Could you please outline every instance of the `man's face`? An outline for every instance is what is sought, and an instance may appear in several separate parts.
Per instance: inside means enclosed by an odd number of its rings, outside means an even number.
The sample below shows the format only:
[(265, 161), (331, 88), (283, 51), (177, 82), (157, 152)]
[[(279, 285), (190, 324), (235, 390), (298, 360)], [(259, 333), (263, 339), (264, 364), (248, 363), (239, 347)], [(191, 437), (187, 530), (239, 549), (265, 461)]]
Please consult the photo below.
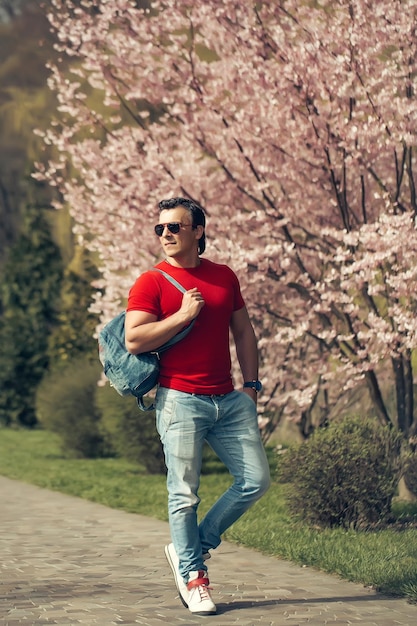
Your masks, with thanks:
[[(183, 207), (179, 206), (172, 209), (165, 209), (160, 212), (160, 219), (159, 223), (164, 226), (162, 234), (159, 239), (162, 247), (167, 257), (176, 258), (184, 258), (196, 253), (198, 249), (198, 241), (202, 234), (202, 226), (192, 230), (192, 217), (189, 211)], [(180, 224), (178, 233), (171, 233), (166, 224)]]

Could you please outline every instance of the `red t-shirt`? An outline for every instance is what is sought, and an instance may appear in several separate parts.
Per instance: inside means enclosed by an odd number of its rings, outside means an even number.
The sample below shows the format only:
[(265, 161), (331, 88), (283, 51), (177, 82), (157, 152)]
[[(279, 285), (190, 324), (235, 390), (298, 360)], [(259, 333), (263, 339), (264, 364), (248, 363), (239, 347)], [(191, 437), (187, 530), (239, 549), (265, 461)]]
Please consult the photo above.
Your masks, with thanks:
[[(192, 329), (184, 339), (161, 354), (159, 385), (185, 392), (210, 395), (228, 393), (233, 390), (229, 341), (229, 326), (233, 312), (242, 308), (245, 304), (241, 294), (238, 279), (229, 266), (217, 264), (206, 259), (201, 259), (200, 265), (195, 268), (177, 268), (164, 261), (155, 266), (172, 276), (187, 290), (197, 287), (204, 299), (205, 303), (196, 320)], [(137, 310), (155, 314), (158, 320), (164, 319), (179, 310), (182, 300), (182, 293), (159, 272), (147, 271), (138, 278), (129, 293), (127, 311)]]

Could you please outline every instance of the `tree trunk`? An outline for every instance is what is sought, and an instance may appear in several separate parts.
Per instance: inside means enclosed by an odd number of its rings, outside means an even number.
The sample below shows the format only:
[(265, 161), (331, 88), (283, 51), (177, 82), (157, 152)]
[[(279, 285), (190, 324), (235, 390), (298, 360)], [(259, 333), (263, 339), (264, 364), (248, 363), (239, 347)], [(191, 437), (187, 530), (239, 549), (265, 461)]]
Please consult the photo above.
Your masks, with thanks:
[(377, 414), (378, 418), (383, 425), (392, 425), (392, 421), (389, 416), (384, 402), (382, 396), (377, 378), (373, 371), (365, 372), (365, 377), (371, 397), (374, 406)]
[(408, 350), (407, 353), (397, 358), (392, 358), (392, 365), (394, 374), (396, 398), (397, 416), (397, 424), (399, 429), (407, 439), (409, 436), (413, 421), (413, 380), (411, 359), (411, 355)]

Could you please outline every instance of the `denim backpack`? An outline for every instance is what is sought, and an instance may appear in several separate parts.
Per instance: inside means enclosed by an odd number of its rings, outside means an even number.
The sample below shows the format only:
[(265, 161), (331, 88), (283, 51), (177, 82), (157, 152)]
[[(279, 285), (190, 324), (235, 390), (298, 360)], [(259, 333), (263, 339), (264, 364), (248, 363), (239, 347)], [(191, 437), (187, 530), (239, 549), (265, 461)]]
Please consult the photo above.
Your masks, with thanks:
[[(109, 379), (111, 385), (121, 396), (132, 395), (136, 397), (139, 408), (145, 411), (154, 409), (154, 405), (145, 406), (142, 397), (157, 385), (159, 374), (159, 354), (178, 342), (186, 336), (194, 324), (194, 320), (185, 328), (156, 350), (136, 355), (130, 354), (125, 347), (125, 310), (109, 322), (99, 333), (98, 341), (99, 347), (99, 356), (105, 376)], [(155, 269), (163, 274), (167, 279), (183, 293), (186, 291), (176, 280), (162, 270)]]

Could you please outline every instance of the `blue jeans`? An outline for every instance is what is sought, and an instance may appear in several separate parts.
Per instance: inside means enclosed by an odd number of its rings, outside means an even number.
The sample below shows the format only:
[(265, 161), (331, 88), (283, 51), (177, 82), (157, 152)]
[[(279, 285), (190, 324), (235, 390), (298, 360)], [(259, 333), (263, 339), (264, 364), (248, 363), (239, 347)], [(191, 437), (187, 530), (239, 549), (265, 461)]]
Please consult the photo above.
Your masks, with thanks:
[[(269, 466), (258, 428), (256, 406), (252, 399), (245, 393), (236, 391), (223, 395), (196, 395), (159, 387), (156, 398), (156, 425), (163, 445), (167, 470), (168, 508), (171, 537), (180, 562), (179, 569), (186, 583), (190, 571), (207, 570), (202, 555), (220, 544), (222, 534), (257, 500), (265, 493), (270, 484)], [(206, 440), (234, 477), (234, 483), (217, 501), (198, 525), (197, 510), (200, 500), (198, 496), (203, 448)]]

